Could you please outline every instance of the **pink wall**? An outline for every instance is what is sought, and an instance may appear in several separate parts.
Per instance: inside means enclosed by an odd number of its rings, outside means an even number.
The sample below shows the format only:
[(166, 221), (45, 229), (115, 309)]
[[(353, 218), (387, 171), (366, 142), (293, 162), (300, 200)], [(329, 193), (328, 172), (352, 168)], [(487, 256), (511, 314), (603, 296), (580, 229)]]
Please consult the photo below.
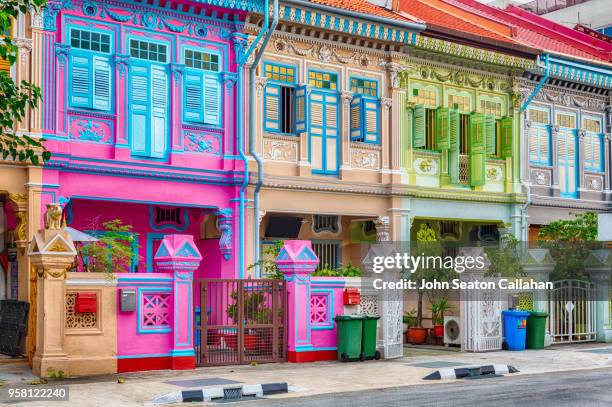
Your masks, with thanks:
[(311, 296), (316, 295), (329, 294), (329, 299), (333, 302), (333, 306), (330, 306), (331, 314), (327, 316), (330, 320), (331, 328), (326, 327), (321, 327), (311, 324), (311, 340), (314, 350), (335, 350), (337, 346), (337, 329), (333, 317), (344, 314), (343, 297), (343, 292), (345, 283), (343, 279), (328, 277), (311, 277)]

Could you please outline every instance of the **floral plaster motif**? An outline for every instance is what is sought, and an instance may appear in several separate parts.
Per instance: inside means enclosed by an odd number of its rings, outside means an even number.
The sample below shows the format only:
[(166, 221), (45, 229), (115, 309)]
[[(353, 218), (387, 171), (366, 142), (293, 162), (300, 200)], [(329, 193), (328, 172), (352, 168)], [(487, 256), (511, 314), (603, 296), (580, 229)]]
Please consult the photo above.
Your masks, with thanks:
[(378, 151), (374, 151), (362, 149), (355, 149), (354, 147), (351, 151), (351, 166), (354, 168), (369, 169), (378, 170), (380, 166), (380, 159)]
[(111, 143), (112, 127), (110, 122), (98, 120), (90, 118), (70, 118), (70, 132), (69, 130), (70, 138), (75, 140), (99, 143), (104, 143), (106, 144)]
[(544, 170), (532, 170), (531, 173), (531, 177), (532, 181), (535, 185), (542, 186), (546, 186), (550, 185), (550, 174), (548, 171)]
[(597, 176), (587, 175), (585, 178), (585, 183), (588, 189), (590, 190), (597, 191), (601, 191), (602, 189), (603, 184), (603, 180), (601, 176)]
[(486, 166), (486, 173), (487, 181), (495, 182), (499, 182), (502, 181), (503, 174), (503, 170), (501, 167), (497, 166)]
[(211, 155), (220, 155), (221, 151), (221, 139), (220, 135), (192, 130), (187, 130), (184, 134), (186, 151)]
[(439, 169), (438, 162), (431, 158), (417, 158), (414, 162), (414, 166), (415, 170), (418, 174), (425, 175), (437, 175)]
[(278, 161), (293, 162), (297, 162), (297, 143), (292, 141), (281, 140), (271, 139), (264, 139), (263, 155), (266, 160)]

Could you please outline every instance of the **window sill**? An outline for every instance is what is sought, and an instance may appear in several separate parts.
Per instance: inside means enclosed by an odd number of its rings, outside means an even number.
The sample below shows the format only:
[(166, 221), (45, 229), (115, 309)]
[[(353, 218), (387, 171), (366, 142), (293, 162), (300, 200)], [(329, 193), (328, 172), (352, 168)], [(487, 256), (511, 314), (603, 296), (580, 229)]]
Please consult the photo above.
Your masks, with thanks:
[(82, 115), (100, 118), (109, 119), (115, 119), (117, 115), (111, 111), (107, 111), (93, 110), (85, 109), (69, 108), (66, 114), (73, 115)]
[(265, 132), (263, 137), (269, 138), (283, 140), (289, 140), (294, 141), (299, 140), (300, 136), (295, 134), (289, 133), (275, 133)]
[(378, 144), (370, 143), (355, 141), (351, 141), (349, 146), (353, 147), (367, 149), (379, 151), (383, 148)]
[(530, 162), (529, 165), (531, 167), (546, 169), (551, 169), (554, 167), (551, 165), (547, 164), (543, 164)]
[(413, 153), (416, 154), (424, 156), (435, 157), (440, 157), (441, 153), (437, 151), (432, 150), (420, 149), (412, 149)]

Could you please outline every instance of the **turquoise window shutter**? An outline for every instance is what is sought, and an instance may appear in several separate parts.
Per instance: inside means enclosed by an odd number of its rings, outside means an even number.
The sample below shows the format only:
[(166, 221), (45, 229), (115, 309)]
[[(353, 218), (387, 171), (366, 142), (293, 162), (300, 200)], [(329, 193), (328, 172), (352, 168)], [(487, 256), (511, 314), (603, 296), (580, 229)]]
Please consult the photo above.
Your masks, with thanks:
[(149, 132), (149, 102), (150, 98), (149, 79), (149, 70), (147, 66), (133, 65), (130, 71), (129, 113), (131, 145), (132, 152), (139, 155), (147, 155), (147, 135)]
[(363, 120), (364, 124), (363, 128), (364, 136), (364, 141), (368, 143), (379, 143), (379, 103), (377, 99), (364, 97), (362, 100), (362, 104)]
[(306, 107), (307, 86), (300, 86), (295, 89), (294, 117), (295, 117), (294, 129), (294, 133), (299, 134), (307, 131), (307, 125), (308, 113)]
[(185, 75), (184, 96), (184, 117), (185, 121), (202, 123), (204, 121), (203, 114), (203, 89), (202, 85), (203, 81), (203, 77), (202, 72), (195, 70), (188, 70)]
[(362, 116), (362, 95), (357, 95), (351, 100), (350, 109), (350, 137), (352, 141), (363, 141)]
[(93, 69), (94, 73), (93, 78), (94, 85), (93, 104), (93, 109), (104, 110), (110, 110), (111, 106), (111, 79), (112, 75), (111, 68), (108, 58), (97, 56), (93, 56)]
[(221, 126), (221, 84), (218, 76), (214, 75), (206, 75), (204, 78), (204, 110), (203, 114), (205, 123), (216, 126)]
[(151, 137), (150, 156), (160, 158), (165, 156), (167, 147), (168, 119), (169, 114), (168, 103), (168, 80), (165, 67), (153, 65), (151, 67), (152, 98), (151, 119)]
[(280, 132), (281, 129), (280, 124), (280, 112), (281, 86), (274, 84), (267, 84), (265, 89), (264, 100), (264, 130), (271, 132)]
[(92, 60), (92, 56), (82, 53), (75, 53), (71, 55), (70, 76), (70, 84), (71, 90), (70, 105), (77, 107), (91, 108), (92, 106)]

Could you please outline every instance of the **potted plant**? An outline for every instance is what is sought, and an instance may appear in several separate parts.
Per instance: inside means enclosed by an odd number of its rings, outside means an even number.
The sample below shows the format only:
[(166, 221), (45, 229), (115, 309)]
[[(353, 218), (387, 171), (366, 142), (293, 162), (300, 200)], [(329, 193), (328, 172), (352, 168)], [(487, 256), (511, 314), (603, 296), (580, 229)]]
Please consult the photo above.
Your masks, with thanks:
[(444, 336), (444, 316), (447, 311), (454, 309), (453, 305), (449, 303), (447, 298), (441, 297), (431, 303), (430, 310), (432, 314), (432, 322), (434, 331), (434, 335), (436, 338), (440, 338)]
[[(244, 340), (244, 348), (248, 351), (255, 351), (261, 343), (263, 339), (256, 329), (251, 329), (250, 327), (257, 324), (267, 323), (271, 316), (271, 310), (268, 305), (269, 301), (269, 291), (266, 289), (249, 292), (245, 292), (243, 298), (243, 315), (245, 327)], [(227, 311), (228, 316), (234, 320), (238, 324), (242, 323), (238, 319), (238, 291), (234, 291), (230, 296), (234, 301), (228, 306)], [(230, 333), (225, 339), (226, 343), (230, 343), (229, 347), (236, 348), (236, 333)]]
[(407, 333), (408, 329), (417, 325), (416, 312), (415, 308), (411, 310), (406, 312), (405, 312), (402, 319), (403, 319), (403, 334)]

